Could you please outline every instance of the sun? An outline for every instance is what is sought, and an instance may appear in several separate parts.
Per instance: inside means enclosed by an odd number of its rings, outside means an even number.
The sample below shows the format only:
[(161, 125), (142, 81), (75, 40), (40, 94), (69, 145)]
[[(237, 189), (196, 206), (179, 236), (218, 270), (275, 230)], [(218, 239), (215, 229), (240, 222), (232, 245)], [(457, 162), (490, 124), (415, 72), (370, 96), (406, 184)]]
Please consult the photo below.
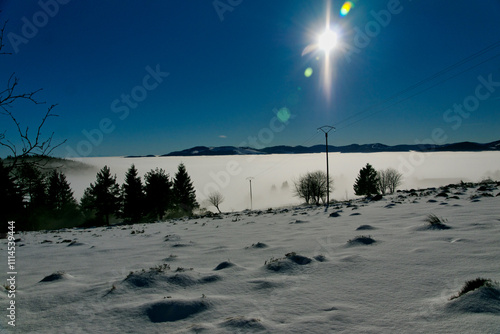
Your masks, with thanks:
[(329, 29), (327, 29), (319, 36), (318, 41), (318, 48), (324, 51), (328, 55), (330, 51), (336, 47), (337, 43), (337, 34), (333, 31)]

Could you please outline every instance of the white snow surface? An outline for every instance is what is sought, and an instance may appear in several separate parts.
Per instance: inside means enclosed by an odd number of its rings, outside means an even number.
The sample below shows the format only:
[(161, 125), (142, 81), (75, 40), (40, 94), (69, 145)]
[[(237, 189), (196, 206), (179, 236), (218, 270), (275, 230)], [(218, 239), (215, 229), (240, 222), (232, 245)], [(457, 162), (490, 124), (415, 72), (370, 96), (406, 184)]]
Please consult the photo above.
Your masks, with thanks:
[[(481, 288), (456, 299), (449, 299), (458, 293), (466, 281), (481, 277), (500, 281), (500, 197), (488, 197), (475, 187), (466, 189), (450, 189), (449, 198), (435, 196), (442, 190), (417, 191), (417, 197), (402, 192), (372, 203), (362, 199), (329, 207), (295, 206), (278, 209), (223, 214), (220, 219), (206, 218), (172, 220), (150, 224), (22, 233), (17, 244), (17, 260), (16, 327), (13, 333), (366, 333), (500, 333), (500, 290)], [(446, 230), (428, 229), (424, 219), (431, 213), (444, 218), (451, 228)], [(348, 241), (362, 235), (369, 236), (376, 242), (367, 245)], [(7, 305), (7, 295), (2, 293), (2, 305)], [(496, 185), (489, 193), (495, 196), (499, 191)], [(0, 247), (6, 254), (6, 241), (2, 240)], [(7, 328), (5, 318), (0, 326)], [(329, 217), (335, 211), (338, 217)]]

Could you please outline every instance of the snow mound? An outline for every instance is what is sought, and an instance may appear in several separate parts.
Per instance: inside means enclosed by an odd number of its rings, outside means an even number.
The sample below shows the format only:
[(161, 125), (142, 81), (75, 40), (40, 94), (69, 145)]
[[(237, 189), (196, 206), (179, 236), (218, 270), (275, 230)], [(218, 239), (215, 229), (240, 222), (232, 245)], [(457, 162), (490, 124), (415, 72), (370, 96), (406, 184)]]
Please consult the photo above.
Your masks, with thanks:
[(273, 259), (266, 261), (265, 265), (267, 269), (278, 272), (293, 271), (297, 265), (306, 265), (312, 262), (312, 259), (301, 255), (299, 255), (294, 252), (285, 255), (285, 258)]
[(150, 288), (162, 283), (165, 283), (176, 286), (183, 287), (195, 286), (195, 285), (215, 282), (221, 280), (220, 276), (214, 275), (210, 275), (199, 277), (199, 278), (184, 272), (178, 272), (174, 274), (168, 275), (163, 271), (152, 270), (150, 271), (143, 271), (130, 273), (123, 281), (133, 287), (142, 288)]
[(197, 284), (203, 282), (200, 280), (198, 280), (189, 275), (185, 273), (176, 273), (178, 274), (171, 275), (166, 277), (166, 283), (167, 281), (170, 285), (171, 284), (183, 287), (193, 286)]
[(80, 246), (85, 245), (85, 243), (82, 243), (75, 240), (71, 241), (67, 246), (67, 247)]
[(67, 279), (73, 278), (74, 277), (68, 274), (63, 271), (58, 271), (56, 272), (43, 278), (40, 282), (50, 282)]
[(348, 241), (348, 246), (368, 245), (370, 245), (376, 243), (376, 240), (375, 240), (369, 236), (358, 236)]
[(217, 271), (222, 270), (228, 268), (234, 267), (236, 265), (228, 261), (223, 261), (214, 268), (214, 271)]
[(219, 325), (222, 327), (228, 327), (236, 331), (239, 330), (243, 329), (252, 330), (256, 330), (260, 331), (262, 330), (266, 330), (266, 328), (262, 323), (260, 319), (252, 318), (248, 318), (241, 316), (237, 317), (234, 317), (228, 318)]
[(356, 230), (358, 231), (363, 230), (372, 230), (376, 229), (376, 228), (370, 225), (363, 225), (359, 226)]
[(313, 257), (316, 261), (320, 262), (324, 262), (328, 260), (327, 259), (324, 255), (319, 254), (321, 255), (317, 255)]
[(170, 247), (177, 248), (189, 247), (193, 245), (193, 243), (178, 243), (174, 244)]
[(148, 272), (138, 272), (130, 273), (123, 281), (135, 287), (150, 287), (155, 284), (156, 280), (157, 281), (160, 274), (159, 272), (155, 272), (152, 271)]
[(209, 276), (205, 276), (199, 279), (199, 283), (203, 284), (206, 283), (211, 283), (216, 282), (221, 280), (221, 277), (217, 275), (207, 275)]
[(290, 254), (286, 254), (286, 258), (295, 263), (299, 265), (304, 265), (308, 264), (312, 261), (310, 258), (294, 253), (288, 253)]
[(253, 248), (260, 249), (267, 248), (268, 246), (267, 244), (260, 242), (258, 242), (254, 244), (253, 243), (251, 247)]
[(157, 323), (168, 322), (172, 322), (184, 319), (208, 309), (209, 307), (209, 303), (201, 299), (197, 299), (195, 300), (163, 300), (146, 306), (145, 313), (151, 322)]
[(449, 302), (448, 307), (449, 311), (454, 311), (470, 313), (491, 313), (500, 315), (500, 288), (496, 287), (481, 287), (453, 299)]
[(257, 290), (266, 289), (271, 289), (280, 288), (284, 286), (284, 283), (280, 281), (281, 282), (275, 282), (270, 280), (264, 279), (259, 279), (250, 281), (248, 283), (255, 284), (254, 288)]
[(298, 220), (295, 220), (289, 223), (290, 224), (300, 224), (309, 223), (309, 221), (300, 220), (296, 219)]

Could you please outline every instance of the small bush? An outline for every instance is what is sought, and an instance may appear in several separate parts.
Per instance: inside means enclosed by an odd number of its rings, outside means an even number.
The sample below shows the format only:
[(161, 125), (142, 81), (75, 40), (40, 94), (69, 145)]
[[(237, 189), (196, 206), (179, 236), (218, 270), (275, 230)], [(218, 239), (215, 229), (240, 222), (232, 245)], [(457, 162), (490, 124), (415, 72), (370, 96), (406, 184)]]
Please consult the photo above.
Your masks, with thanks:
[(425, 220), (429, 225), (429, 228), (434, 229), (450, 229), (450, 227), (449, 226), (445, 224), (446, 220), (442, 218), (437, 217), (435, 214), (429, 214)]
[(486, 279), (478, 277), (477, 279), (466, 281), (465, 283), (458, 295), (451, 297), (450, 300), (452, 300), (460, 297), (466, 294), (467, 293), (483, 287), (491, 288), (495, 286), (498, 286), (498, 283), (493, 281), (490, 279)]

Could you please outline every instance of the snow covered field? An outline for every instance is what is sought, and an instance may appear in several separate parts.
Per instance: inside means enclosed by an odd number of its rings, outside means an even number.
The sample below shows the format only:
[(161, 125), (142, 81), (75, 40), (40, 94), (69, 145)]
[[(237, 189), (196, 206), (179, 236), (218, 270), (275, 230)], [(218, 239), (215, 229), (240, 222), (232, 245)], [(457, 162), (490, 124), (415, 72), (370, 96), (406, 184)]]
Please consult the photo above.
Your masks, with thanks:
[[(85, 188), (95, 181), (97, 171), (107, 164), (122, 184), (126, 171), (131, 164), (135, 164), (141, 176), (155, 167), (163, 168), (173, 177), (180, 162), (184, 163), (197, 191), (198, 200), (202, 204), (208, 193), (217, 189), (226, 197), (220, 209), (227, 212), (250, 209), (249, 182), (247, 178), (252, 176), (253, 208), (260, 209), (300, 203), (299, 199), (293, 196), (293, 181), (307, 172), (326, 169), (325, 154), (298, 154), (296, 155), (253, 155), (231, 156), (131, 158), (112, 157), (75, 159), (91, 165), (91, 168), (83, 172), (79, 170), (70, 170), (66, 172), (77, 199), (81, 197)], [(478, 182), (488, 177), (500, 181), (500, 152), (445, 152), (423, 153), (416, 152), (398, 153), (349, 154), (329, 153), (330, 174), (334, 181), (334, 190), (331, 198), (342, 200), (354, 198), (353, 185), (360, 169), (370, 162), (376, 170), (394, 168), (401, 171), (404, 176), (401, 189), (421, 188), (461, 182)], [(287, 182), (288, 187), (283, 187), (283, 182)]]
[[(340, 200), (354, 197), (351, 189), (359, 169), (369, 162), (377, 169), (402, 168), (405, 177), (402, 189), (416, 188), (415, 192), (401, 192), (374, 202), (356, 199), (326, 208), (301, 206), (292, 193), (293, 179), (306, 172), (324, 168), (324, 154), (171, 158), (86, 158), (80, 160), (92, 166), (84, 171), (68, 170), (68, 178), (77, 196), (94, 180), (96, 171), (107, 164), (122, 183), (126, 169), (134, 162), (142, 174), (158, 166), (173, 175), (179, 163), (184, 161), (202, 202), (204, 189), (217, 185), (227, 198), (220, 208), (228, 213), (216, 218), (181, 219), (148, 224), (41, 232), (19, 233), (16, 254), (16, 328), (7, 325), (7, 309), (0, 325), (0, 333), (355, 333), (500, 333), (500, 289), (480, 288), (452, 301), (466, 281), (481, 277), (500, 281), (500, 187), (494, 184), (482, 189), (478, 186), (423, 189), (467, 180), (477, 182), (487, 177), (500, 180), (498, 153), (429, 153), (418, 156), (408, 153), (356, 154), (330, 154), (331, 174), (336, 182), (334, 197)], [(431, 229), (425, 220), (430, 213), (443, 218), (450, 229)], [(254, 211), (240, 211), (249, 207), (248, 176), (254, 176)], [(2, 239), (0, 247), (7, 258), (7, 242)], [(2, 305), (9, 305), (8, 295), (0, 294)], [(290, 188), (281, 188), (286, 180)]]
[[(481, 277), (500, 280), (500, 197), (488, 197), (485, 193), (495, 196), (500, 192), (498, 185), (482, 191), (476, 188), (448, 188), (447, 197), (437, 196), (443, 189), (400, 193), (375, 202), (358, 200), (328, 208), (299, 206), (280, 209), (226, 214), (219, 218), (188, 219), (133, 226), (22, 233), (18, 242), (17, 261), (16, 328), (15, 333), (371, 333), (500, 333), (500, 290), (484, 288), (470, 292), (459, 298), (450, 300), (462, 287), (465, 281)], [(431, 229), (424, 220), (431, 213), (443, 218), (450, 229)], [(376, 242), (369, 244), (354, 241), (360, 235), (369, 236)], [(1, 294), (2, 306), (7, 304), (7, 294)], [(6, 242), (2, 240), (1, 249), (6, 253)], [(4, 328), (9, 327), (4, 319), (0, 325)]]

